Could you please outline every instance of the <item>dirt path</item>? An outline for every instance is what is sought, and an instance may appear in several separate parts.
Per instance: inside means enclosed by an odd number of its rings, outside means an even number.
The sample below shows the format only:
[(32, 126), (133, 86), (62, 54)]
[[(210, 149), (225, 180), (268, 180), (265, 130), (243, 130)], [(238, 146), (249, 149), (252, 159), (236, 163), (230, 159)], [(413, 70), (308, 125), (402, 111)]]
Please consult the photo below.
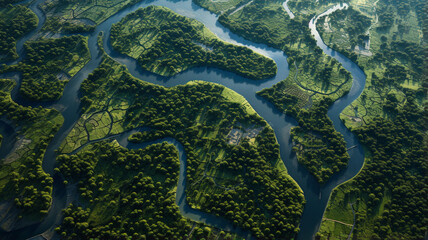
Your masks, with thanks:
[(326, 218), (324, 216), (323, 220), (326, 220), (336, 222), (347, 226), (351, 226), (352, 228), (353, 224), (350, 224), (342, 222), (337, 220)]

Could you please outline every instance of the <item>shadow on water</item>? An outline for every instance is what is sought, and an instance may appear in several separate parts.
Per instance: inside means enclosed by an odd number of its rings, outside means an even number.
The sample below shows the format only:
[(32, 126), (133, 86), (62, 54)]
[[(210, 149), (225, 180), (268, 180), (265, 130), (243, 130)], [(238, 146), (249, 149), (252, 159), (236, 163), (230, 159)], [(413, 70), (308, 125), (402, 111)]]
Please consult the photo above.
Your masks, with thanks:
[[(56, 157), (55, 151), (68, 134), (81, 115), (80, 110), (79, 89), (82, 82), (101, 62), (101, 52), (97, 44), (97, 37), (100, 32), (105, 32), (103, 46), (107, 54), (120, 63), (125, 65), (133, 76), (142, 80), (167, 87), (184, 84), (192, 80), (202, 80), (221, 84), (243, 95), (260, 116), (266, 120), (274, 130), (280, 147), (280, 153), (289, 173), (296, 181), (304, 192), (306, 203), (300, 225), (301, 230), (297, 239), (310, 240), (318, 230), (330, 193), (333, 188), (354, 176), (360, 169), (364, 160), (364, 156), (362, 148), (355, 137), (343, 124), (339, 118), (340, 112), (361, 94), (364, 87), (365, 79), (364, 74), (358, 66), (342, 55), (330, 49), (325, 45), (314, 27), (317, 20), (311, 20), (309, 24), (318, 44), (325, 53), (337, 59), (352, 74), (354, 81), (349, 94), (335, 102), (328, 111), (328, 116), (332, 119), (335, 129), (343, 134), (348, 146), (357, 145), (358, 147), (349, 151), (351, 158), (348, 168), (334, 176), (325, 185), (319, 185), (315, 178), (302, 166), (297, 161), (296, 156), (292, 149), (292, 145), (290, 137), (290, 129), (298, 124), (294, 119), (285, 115), (274, 107), (271, 103), (256, 95), (257, 91), (270, 87), (288, 76), (289, 70), (286, 57), (283, 52), (260, 44), (253, 43), (231, 32), (217, 22), (218, 16), (194, 4), (191, 0), (177, 1), (158, 0), (141, 2), (120, 11), (96, 27), (95, 31), (89, 35), (88, 45), (91, 55), (91, 60), (69, 81), (64, 90), (63, 96), (58, 101), (47, 103), (37, 103), (20, 101), (16, 94), (18, 90), (14, 90), (14, 97), (24, 105), (51, 107), (60, 111), (65, 119), (63, 125), (48, 146), (43, 162), (43, 169), (52, 175)], [(180, 14), (200, 21), (220, 38), (227, 42), (245, 46), (274, 60), (279, 68), (275, 77), (260, 81), (250, 80), (233, 73), (215, 68), (207, 67), (193, 68), (171, 77), (163, 77), (146, 71), (139, 66), (136, 60), (116, 52), (112, 48), (109, 38), (111, 26), (129, 13), (150, 5), (165, 6)], [(24, 239), (51, 230), (59, 224), (62, 218), (61, 209), (65, 207), (67, 200), (67, 193), (62, 179), (54, 174), (53, 204), (47, 216), (42, 223), (8, 233), (5, 239)], [(204, 222), (222, 229), (236, 231), (243, 235), (247, 235), (226, 220), (190, 208), (185, 201), (185, 171), (186, 167), (185, 154), (182, 145), (173, 139), (163, 139), (175, 145), (180, 154), (180, 176), (177, 191), (177, 203), (183, 215), (191, 219)], [(18, 48), (21, 61), (23, 53), (23, 43), (32, 37), (41, 27), (46, 18), (36, 6), (44, 0), (38, 0), (29, 7), (36, 13), (40, 20), (38, 29), (19, 41)], [(117, 139), (124, 146), (131, 148), (142, 148), (154, 142), (136, 145), (127, 142), (126, 138), (132, 131), (121, 135)]]

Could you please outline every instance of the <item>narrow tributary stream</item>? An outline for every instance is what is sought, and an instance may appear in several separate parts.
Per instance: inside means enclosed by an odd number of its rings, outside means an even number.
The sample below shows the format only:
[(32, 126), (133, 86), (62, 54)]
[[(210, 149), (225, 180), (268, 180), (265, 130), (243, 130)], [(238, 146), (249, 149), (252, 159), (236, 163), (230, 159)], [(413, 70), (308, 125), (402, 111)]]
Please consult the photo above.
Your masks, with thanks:
[[(263, 45), (250, 42), (232, 33), (218, 23), (218, 16), (194, 4), (190, 0), (180, 1), (171, 1), (161, 0), (142, 2), (127, 8), (117, 13), (96, 27), (95, 31), (89, 35), (89, 48), (91, 55), (91, 59), (68, 83), (60, 100), (53, 103), (44, 103), (43, 107), (53, 107), (61, 112), (65, 120), (63, 125), (48, 146), (43, 162), (43, 169), (48, 173), (53, 174), (56, 156), (55, 152), (80, 117), (79, 89), (82, 82), (101, 62), (101, 52), (97, 44), (97, 37), (100, 32), (106, 33), (104, 39), (104, 48), (109, 56), (126, 66), (133, 76), (145, 81), (169, 87), (184, 84), (193, 80), (201, 80), (218, 83), (232, 89), (245, 97), (252, 106), (271, 126), (274, 130), (279, 143), (281, 156), (290, 174), (297, 182), (304, 192), (306, 203), (300, 226), (301, 230), (297, 239), (311, 239), (318, 229), (330, 194), (333, 188), (356, 175), (362, 166), (364, 159), (363, 150), (353, 134), (343, 124), (339, 118), (340, 112), (360, 95), (364, 87), (365, 75), (357, 65), (342, 55), (328, 48), (322, 41), (314, 26), (315, 20), (310, 21), (310, 27), (314, 32), (317, 43), (327, 54), (337, 59), (353, 76), (353, 85), (348, 95), (336, 101), (329, 110), (328, 115), (333, 121), (335, 128), (344, 135), (348, 147), (358, 145), (349, 152), (351, 157), (348, 168), (333, 177), (324, 185), (319, 185), (314, 177), (302, 166), (297, 161), (295, 155), (291, 150), (290, 129), (297, 125), (296, 121), (277, 110), (272, 104), (257, 96), (256, 92), (269, 87), (286, 78), (289, 72), (286, 57), (283, 52)], [(120, 21), (123, 17), (141, 7), (145, 7), (151, 5), (165, 6), (180, 14), (200, 21), (220, 38), (227, 42), (246, 46), (274, 60), (279, 68), (277, 74), (274, 78), (258, 81), (250, 80), (229, 72), (214, 68), (200, 67), (191, 69), (171, 77), (162, 77), (146, 71), (139, 66), (136, 60), (118, 53), (112, 49), (109, 39), (109, 34), (112, 24)], [(53, 204), (48, 215), (42, 223), (11, 232), (5, 238), (10, 239), (24, 239), (44, 232), (56, 226), (61, 220), (61, 211), (66, 205), (68, 193), (60, 177), (54, 175)], [(195, 211), (185, 206), (185, 201), (179, 201), (184, 198), (185, 184), (185, 167), (182, 163), (180, 167), (180, 177), (177, 192), (177, 202), (183, 215), (197, 221), (202, 221), (216, 226), (218, 219), (212, 219), (210, 214)], [(21, 99), (18, 93), (14, 90), (13, 99), (24, 105), (39, 105)], [(45, 20), (45, 15), (33, 4), (29, 7), (37, 14), (42, 24)], [(181, 156), (185, 154), (180, 144), (171, 139), (167, 139), (177, 147)], [(237, 230), (226, 221), (223, 221), (221, 228)], [(22, 49), (23, 44), (18, 44), (18, 52), (25, 55)], [(23, 39), (30, 39), (38, 31), (34, 31)], [(44, 0), (37, 0), (38, 4)]]

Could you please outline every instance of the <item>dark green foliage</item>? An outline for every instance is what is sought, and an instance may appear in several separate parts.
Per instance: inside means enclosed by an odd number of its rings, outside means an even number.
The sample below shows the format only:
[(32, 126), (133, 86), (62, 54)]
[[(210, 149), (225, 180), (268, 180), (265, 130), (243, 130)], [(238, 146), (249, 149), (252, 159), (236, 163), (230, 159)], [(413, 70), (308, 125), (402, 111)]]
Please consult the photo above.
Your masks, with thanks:
[[(286, 239), (294, 237), (298, 231), (298, 222), (302, 213), (303, 196), (289, 176), (275, 167), (279, 160), (279, 148), (272, 129), (256, 114), (249, 115), (240, 104), (229, 101), (223, 97), (224, 86), (201, 82), (193, 83), (168, 89), (139, 81), (131, 77), (125, 72), (112, 78), (108, 76), (113, 73), (112, 60), (107, 60), (81, 85), (87, 109), (100, 99), (106, 98), (114, 92), (113, 97), (127, 99), (130, 105), (125, 114), (126, 128), (145, 126), (153, 129), (148, 133), (136, 134), (130, 138), (134, 141), (145, 141), (158, 137), (173, 137), (184, 145), (187, 156), (187, 199), (190, 205), (199, 206), (201, 210), (225, 217), (241, 227), (250, 230), (257, 238)], [(254, 144), (245, 139), (237, 145), (228, 145), (225, 139), (230, 129), (241, 124), (248, 126), (264, 126), (263, 130), (257, 136)], [(214, 112), (222, 114), (216, 118), (212, 116)], [(222, 158), (218, 155), (221, 151), (225, 152)]]
[(264, 89), (258, 93), (273, 103), (278, 108), (297, 119), (299, 126), (292, 129), (291, 134), (293, 141), (293, 149), (297, 154), (298, 161), (307, 167), (310, 172), (315, 176), (320, 183), (324, 183), (333, 175), (346, 167), (349, 159), (349, 156), (346, 150), (346, 144), (341, 134), (335, 130), (331, 120), (327, 116), (328, 107), (332, 104), (332, 98), (325, 98), (313, 104), (309, 110), (303, 108), (300, 103), (298, 98), (292, 95), (284, 94), (284, 88), (288, 88), (292, 86), (287, 86), (284, 80), (273, 87), (268, 89)]
[[(377, 2), (375, 14), (379, 16), (377, 27), (370, 30), (370, 37), (374, 45), (369, 48), (374, 54), (370, 56), (360, 56), (348, 51), (344, 52), (358, 62), (367, 75), (366, 88), (360, 98), (355, 102), (357, 107), (348, 112), (356, 111), (355, 116), (364, 120), (351, 128), (366, 148), (365, 165), (359, 174), (351, 181), (338, 187), (332, 194), (327, 212), (330, 216), (338, 215), (351, 203), (355, 203), (356, 222), (352, 238), (359, 239), (408, 239), (421, 240), (426, 238), (427, 226), (426, 211), (428, 203), (426, 196), (427, 182), (427, 158), (426, 133), (427, 119), (423, 109), (426, 96), (426, 86), (423, 82), (426, 78), (424, 72), (426, 49), (423, 39), (418, 38), (414, 32), (409, 32), (409, 28), (416, 29), (422, 28), (427, 14), (421, 14), (427, 1), (415, 0), (407, 1), (381, 0)], [(324, 239), (338, 237), (334, 235), (328, 236), (330, 230), (327, 223), (323, 233)], [(419, 26), (408, 19), (412, 17), (410, 11), (415, 11), (418, 17)], [(331, 39), (324, 34), (325, 40), (339, 43), (337, 39)], [(337, 19), (339, 13), (335, 12), (329, 17)], [(340, 232), (338, 226), (330, 233)], [(336, 49), (343, 50), (338, 46), (332, 45)], [(353, 21), (346, 24), (354, 25)]]
[(383, 211), (373, 219), (373, 232), (372, 239), (424, 239), (427, 228), (427, 221), (423, 213), (427, 208), (426, 187), (428, 183), (427, 172), (427, 151), (425, 136), (408, 119), (423, 118), (423, 112), (416, 112), (409, 102), (399, 113), (396, 119), (392, 121), (379, 118), (373, 120), (370, 124), (356, 130), (359, 138), (370, 150), (371, 155), (363, 170), (350, 185), (351, 189), (348, 196), (357, 196), (360, 201), (364, 201), (367, 206), (367, 212), (358, 212), (356, 231), (358, 237), (358, 229), (379, 211), (381, 202), (386, 201)]
[[(150, 6), (144, 9), (140, 9), (124, 18), (120, 23), (116, 24), (112, 27), (111, 34), (113, 45), (120, 52), (125, 54), (130, 52), (134, 45), (130, 39), (137, 38), (142, 31), (155, 32), (159, 34), (155, 39), (150, 48), (144, 50), (138, 58), (139, 63), (146, 69), (151, 70), (154, 63), (160, 64), (155, 68), (166, 69), (166, 75), (173, 75), (190, 67), (201, 66), (211, 66), (235, 72), (246, 77), (254, 79), (262, 79), (274, 76), (276, 72), (276, 65), (274, 61), (263, 56), (255, 53), (250, 49), (245, 47), (228, 44), (211, 36), (207, 37), (204, 36), (204, 27), (194, 23), (194, 20), (176, 14), (171, 11), (164, 8)], [(129, 34), (122, 31), (129, 21), (135, 20), (137, 18), (141, 18), (145, 25), (134, 27)], [(155, 24), (158, 18), (164, 20), (158, 25)], [(142, 41), (138, 38), (138, 42)]]
[[(76, 67), (72, 64), (82, 64), (85, 58), (89, 58), (89, 51), (86, 45), (85, 37), (78, 35), (56, 39), (47, 39), (30, 42), (25, 44), (25, 49), (27, 55), (23, 61), (16, 65), (5, 67), (3, 72), (14, 71), (18, 71), (22, 72), (22, 83), (20, 91), (24, 96), (32, 100), (43, 101), (61, 98), (64, 87), (68, 80), (60, 80), (58, 77), (59, 73), (67, 76), (72, 67)], [(78, 60), (82, 62), (77, 63)]]
[(17, 207), (23, 210), (22, 214), (42, 215), (47, 213), (51, 203), (51, 196), (53, 179), (42, 170), (42, 160), (49, 141), (53, 139), (53, 134), (60, 128), (60, 123), (50, 122), (58, 117), (59, 113), (54, 110), (47, 110), (40, 107), (38, 108), (24, 107), (11, 101), (9, 92), (2, 90), (0, 92), (0, 116), (4, 117), (9, 120), (19, 129), (19, 133), (28, 143), (21, 143), (26, 148), (17, 148), (17, 156), (13, 156), (12, 163), (5, 163), (0, 165), (1, 179), (1, 191), (0, 198), (4, 200), (10, 200), (11, 196)]
[[(238, 21), (232, 20), (227, 14), (223, 14), (219, 18), (220, 23), (224, 25), (236, 33), (255, 42), (264, 43), (268, 45), (279, 49), (283, 49), (287, 54), (291, 56), (295, 54), (294, 52), (288, 52), (290, 47), (288, 45), (299, 42), (301, 42), (311, 48), (316, 47), (315, 39), (311, 35), (310, 30), (308, 27), (309, 16), (299, 17), (294, 19), (290, 19), (284, 14), (284, 10), (279, 7), (274, 10), (266, 8), (267, 4), (261, 1), (256, 1), (242, 9), (242, 15), (246, 15)], [(273, 25), (269, 22), (264, 22), (264, 18), (267, 16), (276, 16), (274, 15), (283, 16), (283, 22), (275, 23), (278, 25)], [(282, 34), (284, 33), (283, 25), (287, 25), (286, 30), (286, 34)]]
[[(35, 14), (28, 8), (20, 5), (14, 6), (11, 5), (4, 8), (0, 8), (0, 60), (10, 60), (18, 58), (18, 55), (16, 51), (16, 44), (17, 40), (32, 30), (36, 28), (38, 20)], [(0, 1), (0, 6), (4, 5)]]
[(316, 177), (319, 182), (323, 183), (327, 181), (330, 177), (346, 167), (349, 159), (349, 156), (346, 150), (346, 143), (341, 134), (334, 129), (332, 122), (327, 115), (328, 107), (331, 103), (330, 99), (325, 99), (313, 106), (310, 110), (302, 109), (299, 111), (296, 117), (299, 123), (299, 126), (292, 129), (291, 135), (295, 146), (293, 148), (297, 153), (298, 161), (307, 167), (310, 172)]
[[(173, 189), (177, 184), (179, 168), (178, 154), (173, 145), (164, 143), (152, 145), (144, 149), (134, 150), (127, 150), (113, 143), (105, 141), (93, 144), (76, 155), (60, 155), (58, 159), (60, 163), (60, 170), (70, 182), (79, 181), (78, 186), (84, 208), (72, 205), (64, 210), (64, 219), (61, 225), (56, 229), (61, 235), (63, 239), (90, 239), (94, 238), (109, 239), (125, 239), (132, 237), (132, 239), (184, 239), (192, 231), (189, 221), (182, 217), (175, 202), (175, 193)], [(191, 236), (207, 237), (209, 232), (204, 231), (200, 236), (196, 232)]]

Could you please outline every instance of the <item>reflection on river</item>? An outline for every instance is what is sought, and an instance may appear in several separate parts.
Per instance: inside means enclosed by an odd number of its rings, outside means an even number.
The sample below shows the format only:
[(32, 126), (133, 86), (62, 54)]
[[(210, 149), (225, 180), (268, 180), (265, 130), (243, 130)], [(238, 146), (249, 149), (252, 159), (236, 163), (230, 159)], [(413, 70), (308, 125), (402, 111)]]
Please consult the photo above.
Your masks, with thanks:
[[(279, 143), (281, 156), (290, 174), (297, 182), (304, 192), (306, 203), (300, 226), (301, 230), (297, 239), (311, 239), (318, 229), (330, 194), (333, 188), (356, 175), (362, 166), (364, 158), (363, 149), (354, 136), (343, 124), (339, 118), (339, 113), (362, 93), (365, 81), (365, 75), (357, 65), (339, 53), (332, 50), (325, 45), (316, 30), (315, 26), (316, 18), (312, 19), (309, 26), (314, 34), (318, 44), (324, 52), (338, 60), (352, 75), (354, 80), (353, 85), (348, 95), (337, 100), (330, 108), (328, 115), (333, 121), (335, 128), (344, 135), (348, 147), (355, 145), (358, 146), (349, 152), (351, 158), (347, 169), (334, 176), (325, 185), (319, 185), (315, 178), (303, 167), (298, 163), (295, 155), (291, 150), (290, 129), (298, 124), (294, 119), (285, 115), (276, 109), (272, 105), (256, 95), (257, 91), (271, 86), (287, 77), (289, 72), (286, 57), (283, 52), (263, 45), (250, 42), (232, 33), (218, 23), (218, 16), (194, 4), (191, 0), (175, 1), (161, 0), (157, 1), (145, 1), (122, 10), (97, 26), (94, 32), (90, 34), (88, 43), (92, 59), (68, 83), (60, 100), (43, 106), (57, 108), (63, 115), (65, 120), (63, 125), (48, 146), (43, 162), (43, 169), (52, 175), (56, 157), (55, 151), (68, 134), (80, 116), (80, 111), (78, 91), (82, 82), (101, 62), (101, 52), (97, 44), (97, 37), (100, 32), (106, 33), (104, 39), (104, 49), (112, 58), (125, 65), (133, 76), (145, 81), (169, 87), (182, 84), (194, 80), (201, 80), (218, 83), (230, 88), (244, 96), (261, 117), (265, 119), (274, 130)], [(224, 41), (245, 46), (274, 60), (278, 67), (277, 75), (273, 78), (260, 81), (250, 80), (229, 72), (209, 67), (200, 67), (191, 69), (171, 77), (162, 77), (143, 70), (139, 65), (136, 60), (118, 53), (112, 49), (109, 39), (109, 34), (112, 24), (120, 21), (123, 17), (141, 7), (145, 7), (151, 5), (165, 6), (182, 15), (196, 19), (202, 23)], [(60, 177), (54, 176), (53, 206), (44, 221), (40, 224), (9, 233), (5, 238), (14, 239), (24, 239), (53, 229), (61, 220), (61, 210), (65, 205), (67, 200), (65, 188)], [(228, 230), (239, 231), (225, 221), (192, 209), (186, 205), (184, 200), (185, 180), (185, 153), (179, 143), (172, 139), (166, 139), (180, 150), (180, 176), (177, 191), (177, 203), (183, 215), (197, 221), (203, 220), (207, 223)], [(40, 20), (39, 29), (45, 20), (45, 16), (32, 4), (31, 9), (35, 11)], [(22, 104), (36, 106), (40, 104), (20, 101), (18, 94), (14, 91), (13, 98)], [(122, 139), (118, 139), (121, 144), (129, 148), (144, 147), (143, 145), (135, 146), (127, 144), (123, 138), (128, 134), (123, 134)], [(22, 44), (18, 44), (18, 52), (23, 55)], [(31, 38), (35, 31), (25, 37), (23, 42)], [(37, 0), (36, 4), (44, 1)]]

